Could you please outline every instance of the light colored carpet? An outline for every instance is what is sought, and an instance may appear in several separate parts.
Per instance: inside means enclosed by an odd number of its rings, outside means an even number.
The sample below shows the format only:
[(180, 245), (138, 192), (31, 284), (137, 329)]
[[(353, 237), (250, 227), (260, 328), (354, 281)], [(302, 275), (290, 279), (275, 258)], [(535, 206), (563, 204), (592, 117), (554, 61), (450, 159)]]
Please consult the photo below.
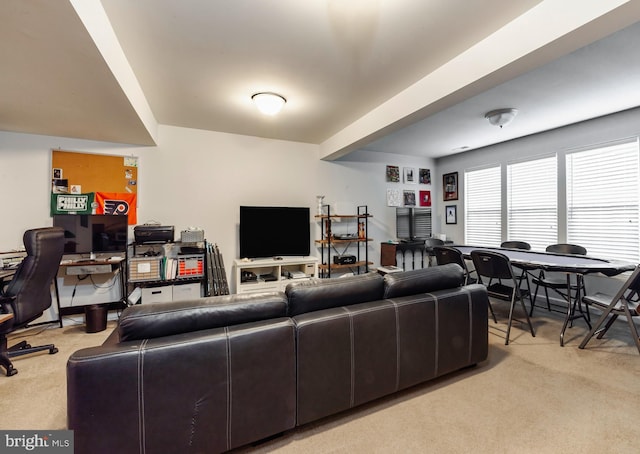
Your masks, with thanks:
[(26, 339), (33, 346), (54, 343), (60, 352), (51, 355), (47, 352), (37, 353), (11, 359), (18, 372), (16, 376), (6, 377), (4, 368), (0, 368), (0, 428), (7, 430), (25, 430), (66, 429), (66, 362), (73, 352), (85, 347), (101, 345), (116, 325), (115, 321), (108, 321), (107, 330), (97, 333), (86, 333), (84, 322), (70, 317), (65, 319), (63, 329), (57, 324), (39, 325), (16, 332), (9, 337), (9, 346)]
[[(533, 320), (537, 335), (534, 339), (518, 322), (514, 324), (510, 346), (504, 346), (505, 318), (500, 312), (497, 326), (490, 320), (490, 351), (488, 360), (474, 368), (467, 369), (291, 431), (270, 441), (237, 450), (237, 453), (404, 453), (541, 453), (572, 452), (595, 453), (636, 453), (640, 448), (635, 436), (640, 414), (640, 356), (632, 342), (625, 322), (618, 322), (607, 340), (592, 340), (584, 351), (576, 348), (587, 331), (584, 322), (576, 321), (573, 328), (568, 329), (564, 347), (559, 347), (559, 333), (562, 322), (561, 315), (538, 309)], [(15, 359), (14, 363), (20, 374), (13, 377), (0, 376), (0, 412), (2, 429), (60, 429), (66, 427), (66, 393), (65, 366), (68, 356), (77, 349), (102, 343), (115, 325), (111, 321), (106, 332), (86, 334), (82, 325), (59, 328), (33, 328), (28, 337), (32, 344), (54, 342), (61, 351), (56, 355), (40, 354)]]

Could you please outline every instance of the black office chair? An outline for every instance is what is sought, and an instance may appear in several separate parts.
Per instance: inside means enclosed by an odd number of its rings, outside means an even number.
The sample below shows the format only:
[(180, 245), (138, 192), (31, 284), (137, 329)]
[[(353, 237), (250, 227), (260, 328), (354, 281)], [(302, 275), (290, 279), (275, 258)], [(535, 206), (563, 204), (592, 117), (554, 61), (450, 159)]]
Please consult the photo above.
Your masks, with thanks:
[[(510, 333), (516, 301), (520, 301), (524, 313), (532, 335), (535, 338), (535, 332), (524, 303), (524, 297), (528, 295), (527, 290), (521, 289), (514, 274), (509, 258), (503, 254), (494, 251), (478, 250), (472, 250), (471, 255), (478, 278), (479, 282), (487, 287), (488, 295), (494, 298), (505, 300), (510, 302), (510, 306), (505, 345), (509, 345)], [(497, 323), (497, 319), (493, 310), (491, 303), (489, 301), (489, 307), (495, 323)], [(486, 278), (487, 282), (483, 282)]]
[(432, 267), (432, 262), (435, 258), (434, 247), (437, 246), (443, 246), (445, 241), (435, 238), (427, 238), (425, 241), (425, 249), (428, 259), (428, 265)]
[(48, 350), (51, 355), (58, 351), (53, 344), (33, 347), (24, 340), (8, 349), (7, 334), (24, 327), (29, 323), (41, 316), (52, 303), (51, 290), (51, 285), (57, 274), (58, 268), (63, 254), (64, 229), (56, 227), (27, 230), (23, 236), (23, 240), (27, 255), (19, 265), (13, 278), (8, 284), (4, 293), (0, 298), (0, 313), (12, 315), (0, 324), (0, 365), (5, 368), (7, 376), (16, 375), (17, 371), (9, 358), (36, 352)]
[[(592, 295), (586, 295), (581, 299), (587, 306), (592, 305), (598, 307), (604, 311), (578, 347), (583, 350), (587, 344), (595, 334), (599, 340), (603, 337), (618, 317), (622, 315), (626, 317), (630, 329), (630, 333), (640, 354), (640, 337), (632, 317), (640, 316), (640, 265), (638, 265), (624, 284), (614, 296), (607, 295), (602, 293), (596, 293)], [(604, 327), (601, 326), (606, 321)]]
[[(530, 315), (533, 315), (533, 311), (536, 305), (537, 296), (540, 286), (544, 289), (548, 310), (552, 311), (548, 290), (550, 289), (559, 295), (569, 303), (572, 299), (570, 294), (566, 291), (568, 290), (567, 281), (565, 276), (546, 276), (542, 269), (538, 276), (533, 278), (532, 282), (536, 285), (535, 291), (532, 300)], [(572, 244), (561, 243), (548, 246), (545, 252), (563, 254), (586, 255), (588, 251), (584, 247)], [(585, 294), (584, 280), (571, 276), (571, 292), (574, 293), (573, 303), (577, 305), (580, 312), (582, 312), (582, 308), (578, 300), (578, 295)], [(591, 318), (587, 310), (587, 322)]]
[(465, 259), (462, 253), (456, 248), (444, 246), (434, 246), (433, 249), (437, 265), (442, 265), (452, 263), (458, 264), (463, 269), (465, 278), (464, 285), (475, 283), (478, 281), (470, 275), (476, 272), (474, 270), (469, 270)]

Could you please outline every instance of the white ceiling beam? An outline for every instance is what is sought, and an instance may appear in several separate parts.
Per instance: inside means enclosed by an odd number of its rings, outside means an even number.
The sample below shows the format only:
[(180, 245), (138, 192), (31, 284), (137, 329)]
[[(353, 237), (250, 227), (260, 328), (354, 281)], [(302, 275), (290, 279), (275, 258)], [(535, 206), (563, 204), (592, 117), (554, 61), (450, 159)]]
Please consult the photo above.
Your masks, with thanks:
[(319, 148), (321, 160), (335, 160), (377, 139), (512, 78), (612, 33), (637, 20), (638, 0), (614, 0), (605, 2), (594, 0), (545, 0), (510, 23), (368, 113), (322, 143)]
[(100, 0), (69, 0), (110, 69), (139, 118), (153, 141), (157, 145), (158, 123), (154, 116), (142, 89), (121, 47)]

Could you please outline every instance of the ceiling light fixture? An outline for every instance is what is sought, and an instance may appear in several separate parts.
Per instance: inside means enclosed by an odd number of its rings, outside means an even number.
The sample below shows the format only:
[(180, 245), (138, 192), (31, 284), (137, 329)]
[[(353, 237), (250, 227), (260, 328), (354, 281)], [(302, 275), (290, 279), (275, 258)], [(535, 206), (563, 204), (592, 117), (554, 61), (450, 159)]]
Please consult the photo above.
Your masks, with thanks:
[(504, 108), (491, 111), (485, 114), (485, 118), (488, 120), (491, 125), (498, 126), (501, 128), (511, 123), (517, 114), (518, 110), (511, 108)]
[(262, 93), (257, 93), (252, 96), (252, 100), (260, 112), (267, 115), (274, 115), (278, 113), (282, 108), (286, 102), (286, 99), (282, 96), (278, 94), (270, 92), (260, 92)]

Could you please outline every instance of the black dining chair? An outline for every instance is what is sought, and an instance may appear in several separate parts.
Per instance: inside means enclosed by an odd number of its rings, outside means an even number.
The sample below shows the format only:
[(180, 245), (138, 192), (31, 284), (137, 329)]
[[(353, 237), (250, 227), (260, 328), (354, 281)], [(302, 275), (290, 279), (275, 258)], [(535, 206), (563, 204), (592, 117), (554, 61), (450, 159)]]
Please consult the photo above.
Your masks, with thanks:
[(472, 269), (469, 269), (462, 252), (455, 248), (444, 246), (434, 246), (433, 249), (437, 265), (443, 265), (451, 263), (455, 263), (462, 267), (465, 278), (464, 285), (476, 283), (477, 279), (471, 276), (476, 271)]
[(501, 243), (501, 247), (504, 248), (512, 249), (531, 250), (531, 246), (529, 243), (522, 241), (506, 241)]
[(638, 331), (632, 317), (640, 317), (640, 265), (638, 265), (617, 293), (613, 296), (601, 293), (596, 293), (592, 295), (585, 295), (581, 300), (588, 306), (593, 306), (603, 310), (602, 314), (578, 347), (583, 350), (595, 334), (599, 340), (603, 337), (619, 316), (624, 316), (627, 320), (631, 335), (640, 354), (640, 339)]
[[(506, 334), (505, 346), (509, 344), (510, 334), (515, 306), (517, 301), (520, 301), (525, 316), (530, 329), (531, 335), (535, 338), (535, 332), (524, 303), (524, 297), (529, 295), (527, 290), (520, 288), (509, 259), (506, 255), (497, 252), (478, 249), (471, 251), (471, 256), (478, 278), (479, 283), (484, 284), (487, 288), (488, 295), (494, 298), (509, 301), (510, 305), (508, 323)], [(495, 323), (497, 323), (497, 318), (490, 302), (489, 307)]]
[(432, 267), (433, 261), (435, 258), (434, 247), (444, 245), (444, 241), (440, 239), (434, 238), (427, 238), (425, 241), (425, 250), (427, 255), (428, 261), (428, 265)]
[[(585, 295), (584, 280), (571, 276), (570, 291), (574, 294), (573, 298), (568, 292), (569, 288), (567, 284), (567, 280), (565, 276), (551, 275), (545, 275), (544, 270), (540, 270), (539, 275), (533, 278), (532, 282), (536, 285), (534, 295), (532, 299), (530, 315), (532, 315), (535, 307), (538, 293), (540, 286), (544, 289), (548, 311), (552, 311), (548, 290), (551, 289), (569, 303), (577, 304), (578, 310), (583, 311), (579, 301), (579, 294)], [(574, 244), (560, 243), (547, 246), (546, 252), (551, 253), (563, 254), (584, 255), (588, 254), (586, 248)], [(589, 314), (587, 310), (587, 320), (590, 320)]]
[[(522, 241), (518, 241), (514, 240), (512, 241), (505, 241), (501, 243), (501, 248), (511, 249), (526, 250), (531, 250), (531, 246), (528, 242)], [(523, 280), (526, 282), (527, 290), (531, 295), (531, 291), (529, 279), (529, 274), (535, 276), (524, 268), (519, 267), (516, 265), (511, 265), (516, 269), (520, 270), (518, 281), (521, 288)]]

